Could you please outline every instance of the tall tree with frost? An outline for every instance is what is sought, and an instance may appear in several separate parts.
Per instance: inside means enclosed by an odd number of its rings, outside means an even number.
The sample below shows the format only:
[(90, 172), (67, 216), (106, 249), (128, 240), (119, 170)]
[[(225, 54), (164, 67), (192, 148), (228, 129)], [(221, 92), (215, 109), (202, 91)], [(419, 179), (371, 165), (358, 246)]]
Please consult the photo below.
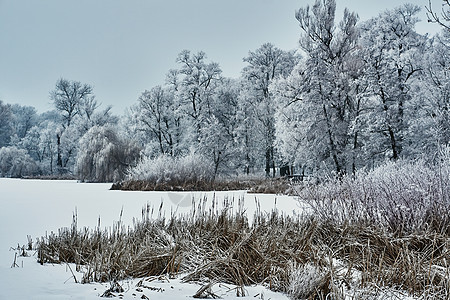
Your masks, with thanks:
[(76, 81), (71, 81), (61, 78), (56, 82), (55, 89), (50, 92), (50, 97), (54, 104), (55, 108), (60, 114), (63, 121), (59, 130), (56, 130), (57, 148), (57, 166), (61, 169), (67, 165), (73, 150), (69, 150), (66, 154), (69, 156), (63, 157), (63, 146), (61, 140), (65, 131), (70, 127), (75, 117), (80, 113), (80, 109), (84, 103), (91, 101), (93, 97), (93, 90), (92, 86)]
[(239, 164), (247, 175), (254, 171), (258, 165), (264, 165), (264, 151), (261, 151), (259, 135), (255, 134), (258, 132), (262, 132), (262, 130), (258, 130), (259, 123), (253, 112), (253, 107), (249, 104), (253, 98), (251, 91), (248, 90), (244, 79), (240, 84), (240, 92), (238, 97), (236, 117), (237, 121), (237, 127), (235, 132), (238, 143), (239, 157), (240, 162)]
[(56, 82), (55, 89), (50, 92), (50, 97), (54, 104), (56, 111), (59, 112), (61, 119), (61, 124), (59, 128), (55, 128), (56, 134), (57, 155), (56, 164), (59, 172), (70, 172), (74, 164), (73, 158), (76, 157), (78, 146), (78, 141), (85, 132), (89, 130), (92, 126), (100, 126), (117, 123), (118, 119), (111, 114), (111, 107), (108, 107), (104, 110), (97, 113), (96, 110), (101, 105), (97, 102), (93, 93), (93, 88), (91, 85), (65, 79), (61, 79)]
[(238, 163), (237, 157), (236, 134), (237, 121), (236, 114), (237, 108), (238, 86), (234, 80), (223, 78), (218, 82), (212, 99), (211, 116), (203, 122), (200, 131), (200, 139), (198, 147), (199, 152), (207, 159), (213, 163), (214, 167), (214, 178), (220, 173), (228, 172), (231, 170), (235, 170)]
[[(282, 145), (286, 145), (292, 142), (293, 146), (288, 154), (288, 159), (292, 160), (296, 149), (301, 149), (303, 157), (309, 160), (304, 162), (315, 168), (323, 167), (323, 163), (336, 173), (346, 172), (352, 154), (350, 139), (355, 138), (354, 147), (358, 148), (357, 132), (351, 131), (352, 123), (360, 110), (357, 105), (361, 88), (356, 88), (355, 83), (358, 76), (359, 64), (355, 62), (357, 48), (358, 32), (356, 26), (358, 18), (356, 14), (349, 12), (346, 8), (342, 21), (335, 27), (335, 12), (336, 4), (334, 0), (317, 0), (312, 7), (308, 6), (297, 11), (296, 17), (303, 32), (300, 39), (300, 47), (308, 55), (297, 66), (289, 77), (274, 84), (273, 88), (280, 103), (277, 119), (278, 126), (280, 130), (279, 140)], [(295, 135), (289, 134), (294, 131)]]
[(366, 148), (371, 158), (377, 160), (382, 160), (386, 157), (396, 160), (401, 156), (405, 146), (405, 135), (407, 131), (407, 123), (405, 119), (405, 109), (412, 97), (411, 85), (417, 77), (422, 69), (420, 56), (423, 52), (424, 38), (414, 31), (414, 27), (418, 20), (416, 14), (420, 11), (420, 7), (410, 4), (406, 4), (391, 10), (383, 12), (377, 17), (366, 22), (361, 26), (362, 32), (360, 45), (364, 49), (366, 65), (365, 76), (370, 85), (370, 89), (375, 100), (373, 111), (368, 121), (369, 126), (367, 135), (371, 137), (367, 139)]
[(37, 113), (35, 108), (31, 106), (23, 106), (16, 104), (11, 106), (11, 111), (13, 116), (11, 124), (13, 128), (14, 133), (18, 139), (22, 139), (32, 127), (36, 125), (37, 121)]
[(81, 112), (83, 108), (92, 107), (87, 110), (93, 110), (96, 105), (94, 102), (93, 89), (91, 85), (86, 84), (76, 81), (71, 81), (61, 78), (56, 82), (55, 89), (50, 92), (50, 97), (54, 104), (56, 110), (60, 112), (64, 122), (63, 127), (66, 128), (70, 126), (73, 119)]
[(154, 146), (149, 151), (158, 155), (162, 155), (167, 154), (172, 156), (177, 155), (179, 151), (180, 131), (180, 117), (175, 114), (174, 96), (170, 90), (161, 86), (157, 86), (149, 90), (144, 91), (139, 98), (137, 104), (131, 108), (131, 120), (135, 125), (135, 130), (138, 134), (142, 134), (145, 138), (143, 142)]
[[(257, 131), (253, 133), (261, 143), (259, 146), (265, 158), (265, 168), (266, 176), (270, 176), (270, 169), (272, 168), (275, 177), (275, 150), (274, 146), (275, 134), (274, 118), (275, 108), (272, 96), (269, 89), (270, 83), (278, 77), (289, 75), (295, 63), (295, 57), (293, 53), (284, 51), (276, 47), (273, 44), (267, 43), (254, 51), (250, 51), (248, 55), (244, 60), (248, 65), (243, 69), (242, 74), (245, 84), (244, 89), (248, 90), (247, 95), (240, 97), (248, 102), (244, 104), (246, 118), (252, 114), (258, 124), (254, 127)], [(250, 106), (250, 112), (248, 112), (246, 106)], [(246, 164), (250, 166), (250, 160)], [(251, 137), (243, 136), (247, 139)]]
[(40, 125), (41, 130), (39, 132), (39, 140), (37, 149), (40, 153), (39, 157), (39, 161), (41, 165), (41, 169), (44, 174), (54, 174), (55, 170), (55, 160), (57, 153), (57, 146), (56, 142), (54, 138), (54, 129), (57, 128), (57, 124), (52, 121), (47, 121)]
[(422, 63), (423, 69), (420, 73), (419, 80), (415, 80), (412, 85), (414, 96), (408, 104), (406, 114), (407, 114), (408, 128), (407, 136), (409, 145), (408, 154), (411, 156), (417, 156), (424, 152), (429, 159), (435, 158), (441, 147), (444, 147), (450, 143), (450, 120), (449, 116), (450, 96), (450, 31), (444, 30), (430, 39), (429, 39), (422, 55)]
[(202, 122), (212, 115), (212, 100), (216, 84), (221, 78), (222, 71), (217, 63), (214, 62), (206, 63), (206, 55), (203, 51), (193, 54), (188, 50), (184, 50), (178, 55), (177, 62), (180, 65), (179, 69), (170, 71), (168, 77), (168, 81), (176, 96), (175, 100), (177, 104), (178, 108), (177, 114), (187, 116), (186, 121), (191, 124), (186, 124), (186, 128), (192, 129), (189, 133), (189, 138), (192, 142), (199, 141), (200, 131)]
[(229, 161), (234, 153), (233, 140), (227, 135), (227, 131), (223, 124), (213, 115), (212, 117), (205, 121), (200, 130), (200, 139), (198, 147), (199, 153), (202, 154), (203, 158), (212, 162), (214, 166), (214, 180), (218, 174), (220, 166), (225, 166), (227, 161)]
[(28, 154), (35, 160), (39, 167), (40, 174), (47, 175), (54, 174), (56, 170), (57, 146), (55, 136), (55, 132), (60, 126), (60, 117), (57, 112), (53, 110), (53, 111), (46, 112), (39, 115), (34, 126), (26, 132), (26, 135), (22, 138), (18, 144), (21, 148), (27, 150)]

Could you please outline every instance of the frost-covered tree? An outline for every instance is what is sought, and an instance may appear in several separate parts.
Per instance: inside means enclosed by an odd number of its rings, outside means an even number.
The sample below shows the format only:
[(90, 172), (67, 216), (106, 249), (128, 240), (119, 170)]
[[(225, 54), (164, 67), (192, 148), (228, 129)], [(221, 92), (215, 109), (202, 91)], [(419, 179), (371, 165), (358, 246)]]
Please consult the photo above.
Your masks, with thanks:
[(57, 128), (57, 167), (61, 168), (57, 172), (71, 173), (73, 169), (75, 163), (75, 159), (77, 155), (79, 145), (79, 141), (83, 135), (84, 131), (80, 129), (82, 129), (81, 124), (81, 120), (77, 118), (73, 120), (73, 121), (71, 126), (66, 128), (60, 127)]
[(180, 124), (181, 116), (176, 114), (176, 107), (174, 104), (174, 96), (171, 90), (160, 86), (157, 86), (149, 90), (144, 91), (139, 98), (137, 104), (131, 107), (130, 111), (129, 122), (133, 127), (135, 134), (139, 135), (143, 144), (149, 144), (147, 152), (152, 153), (151, 156), (156, 156), (166, 154), (173, 156), (179, 154), (180, 150), (181, 131)]
[(236, 148), (234, 142), (233, 133), (228, 131), (228, 130), (223, 123), (219, 121), (217, 117), (213, 116), (202, 124), (200, 132), (200, 139), (198, 147), (198, 152), (207, 160), (212, 161), (214, 168), (214, 179), (219, 173), (219, 171), (225, 172), (231, 170), (236, 166), (233, 163), (236, 152)]
[(25, 176), (29, 176), (38, 174), (38, 167), (34, 160), (29, 156), (26, 150), (18, 148), (14, 146), (0, 148), (0, 175), (3, 177), (10, 177), (19, 178)]
[[(267, 43), (254, 51), (250, 51), (248, 55), (244, 60), (248, 65), (243, 69), (242, 74), (244, 81), (244, 91), (240, 98), (244, 102), (241, 107), (241, 116), (246, 124), (241, 127), (242, 138), (244, 143), (250, 144), (249, 139), (254, 138), (259, 142), (258, 148), (265, 161), (265, 168), (266, 176), (270, 176), (270, 168), (275, 176), (275, 159), (276, 155), (274, 146), (275, 136), (274, 116), (275, 112), (275, 107), (272, 95), (269, 89), (270, 83), (275, 79), (281, 76), (285, 76), (291, 72), (292, 68), (295, 64), (295, 57), (293, 53), (284, 51), (276, 47), (273, 44)], [(246, 165), (249, 166), (252, 164), (249, 150), (245, 155), (247, 160)], [(243, 130), (249, 129), (251, 122), (254, 126), (251, 133), (247, 133)], [(255, 120), (249, 120), (250, 117)]]
[(61, 115), (64, 121), (63, 127), (69, 127), (74, 117), (78, 115), (82, 112), (87, 112), (91, 113), (96, 107), (96, 105), (93, 94), (93, 87), (90, 85), (82, 83), (78, 81), (72, 81), (61, 78), (56, 82), (55, 89), (50, 92), (50, 97), (53, 102), (56, 109)]
[(361, 35), (360, 46), (364, 49), (366, 65), (364, 74), (374, 98), (374, 107), (367, 121), (369, 125), (366, 132), (367, 138), (365, 149), (370, 159), (383, 160), (387, 157), (395, 160), (399, 158), (406, 146), (405, 137), (408, 131), (405, 110), (414, 95), (410, 85), (417, 79), (422, 68), (421, 63), (421, 57), (425, 40), (413, 28), (418, 21), (417, 14), (421, 9), (417, 6), (410, 4), (406, 4), (391, 10), (385, 11), (378, 16), (364, 23), (361, 27)]
[(416, 157), (424, 152), (429, 159), (435, 159), (440, 147), (450, 144), (450, 123), (449, 116), (450, 82), (450, 31), (444, 31), (436, 35), (429, 40), (422, 56), (422, 70), (419, 77), (412, 85), (414, 96), (408, 104), (406, 111), (406, 119), (408, 123), (407, 139), (408, 145), (407, 153), (409, 156)]
[(301, 93), (304, 79), (302, 69), (303, 65), (299, 63), (287, 78), (278, 80), (272, 83), (271, 88), (276, 98), (277, 104), (277, 109), (275, 117), (276, 139), (276, 145), (284, 161), (293, 166), (295, 165), (304, 168), (305, 165), (315, 166), (317, 157), (312, 155), (314, 147), (311, 143), (313, 139), (311, 135), (311, 126), (310, 119), (306, 117), (310, 114), (307, 102), (302, 102)]
[(12, 118), (11, 123), (14, 133), (18, 139), (22, 139), (32, 127), (36, 125), (37, 121), (37, 112), (35, 108), (31, 106), (22, 106), (14, 103), (11, 107)]
[(43, 174), (54, 174), (56, 170), (57, 146), (56, 141), (54, 137), (55, 133), (54, 130), (59, 125), (52, 121), (47, 121), (40, 124), (39, 138), (36, 151), (40, 153), (39, 156), (39, 160)]
[(200, 132), (200, 138), (198, 146), (198, 152), (204, 155), (204, 157), (214, 163), (214, 177), (220, 173), (227, 173), (231, 171), (236, 171), (236, 168), (239, 163), (236, 141), (236, 132), (238, 124), (237, 115), (237, 108), (239, 89), (236, 81), (226, 78), (222, 78), (218, 83), (212, 96), (211, 105), (210, 116), (202, 122)]
[(237, 120), (237, 127), (235, 132), (238, 143), (237, 147), (238, 147), (240, 159), (240, 164), (243, 169), (244, 173), (248, 175), (254, 172), (256, 167), (264, 164), (264, 153), (261, 153), (260, 141), (255, 133), (257, 132), (257, 126), (260, 125), (253, 113), (253, 108), (249, 105), (251, 96), (247, 89), (246, 90), (241, 83), (240, 93), (238, 97), (237, 112), (236, 116)]
[(301, 48), (309, 54), (302, 71), (304, 82), (301, 97), (309, 113), (304, 117), (308, 118), (311, 125), (309, 135), (312, 139), (313, 151), (320, 155), (317, 160), (331, 161), (332, 170), (338, 173), (346, 171), (348, 161), (347, 150), (349, 135), (349, 128), (351, 120), (354, 99), (351, 94), (352, 82), (346, 71), (348, 61), (353, 58), (352, 53), (356, 47), (357, 35), (356, 24), (358, 19), (357, 15), (345, 9), (342, 21), (335, 28), (335, 0), (317, 0), (311, 8), (307, 7), (297, 11), (296, 16), (303, 31), (300, 41)]
[(12, 121), (12, 117), (11, 106), (7, 104), (3, 104), (3, 103), (0, 99), (0, 147), (9, 145), (10, 140), (12, 132), (11, 121)]
[(212, 114), (212, 102), (214, 93), (217, 83), (221, 78), (222, 71), (217, 63), (213, 62), (206, 62), (206, 55), (203, 51), (193, 54), (188, 50), (184, 50), (178, 55), (177, 62), (180, 66), (179, 69), (170, 71), (167, 80), (171, 88), (175, 93), (175, 100), (177, 108), (176, 114), (188, 117), (184, 119), (187, 123), (182, 125), (191, 130), (187, 132), (190, 141), (194, 142), (199, 140), (201, 126), (203, 121), (209, 118)]
[(46, 175), (54, 174), (56, 171), (57, 148), (56, 131), (60, 126), (60, 119), (58, 113), (55, 111), (49, 111), (35, 116), (35, 125), (30, 128), (26, 133), (24, 137), (19, 140), (16, 145), (20, 148), (25, 149), (35, 162), (39, 165), (40, 173)]
[(76, 160), (76, 172), (79, 179), (83, 181), (96, 182), (108, 182), (117, 181), (123, 179), (127, 169), (135, 165), (140, 156), (140, 148), (133, 142), (120, 136), (115, 128), (108, 126), (94, 126), (79, 140), (80, 148)]
[(96, 112), (100, 105), (96, 100), (91, 85), (65, 79), (61, 79), (57, 81), (54, 90), (50, 92), (50, 97), (54, 104), (56, 110), (59, 114), (60, 118), (60, 123), (58, 127), (54, 129), (57, 147), (56, 170), (61, 173), (72, 172), (79, 145), (78, 141), (91, 127), (117, 123), (119, 119), (111, 114), (111, 107), (107, 107), (104, 111)]
[[(82, 107), (90, 106), (89, 103), (93, 103), (93, 90), (92, 86), (76, 81), (72, 81), (61, 78), (56, 82), (55, 89), (50, 92), (50, 98), (53, 102), (56, 110), (60, 113), (62, 121), (61, 126), (57, 129), (55, 128), (57, 144), (57, 165), (60, 169), (60, 172), (66, 168), (72, 154), (75, 154), (72, 147), (70, 146), (63, 149), (65, 145), (61, 144), (63, 139), (73, 142), (73, 129), (63, 137), (64, 132), (69, 129), (75, 117), (79, 115)], [(63, 157), (64, 150), (70, 156)], [(66, 137), (71, 136), (71, 139)]]
[[(357, 15), (345, 9), (343, 19), (335, 27), (335, 0), (317, 0), (314, 5), (299, 9), (295, 15), (303, 32), (300, 39), (300, 46), (307, 56), (296, 67), (287, 79), (277, 81), (272, 87), (279, 103), (279, 110), (277, 114), (278, 144), (282, 147), (288, 147), (284, 152), (286, 159), (295, 161), (302, 166), (306, 164), (315, 169), (324, 167), (338, 173), (346, 172), (351, 162), (350, 140), (355, 136), (352, 131), (352, 122), (358, 114), (358, 102), (360, 90), (355, 84), (358, 74), (359, 65), (356, 53), (358, 36), (356, 25), (358, 19)], [(299, 161), (299, 157), (303, 157), (303, 162)], [(356, 140), (355, 147), (359, 144)]]

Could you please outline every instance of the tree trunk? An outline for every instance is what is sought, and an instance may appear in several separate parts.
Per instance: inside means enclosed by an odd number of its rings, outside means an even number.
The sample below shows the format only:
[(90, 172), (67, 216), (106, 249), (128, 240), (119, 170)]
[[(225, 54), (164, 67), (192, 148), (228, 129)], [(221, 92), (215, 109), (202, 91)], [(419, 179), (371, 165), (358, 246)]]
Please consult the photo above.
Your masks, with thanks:
[(389, 126), (388, 125), (388, 129), (390, 140), (392, 152), (392, 159), (397, 160), (398, 158), (398, 154), (396, 141), (394, 133), (391, 127)]
[(61, 138), (60, 134), (57, 134), (57, 167), (62, 167), (63, 163), (62, 161), (61, 148)]
[(218, 151), (217, 156), (215, 156), (214, 163), (214, 173), (213, 182), (215, 182), (216, 177), (218, 173), (218, 168), (220, 164), (220, 159), (221, 151)]
[(265, 157), (266, 161), (265, 163), (265, 167), (266, 177), (270, 177), (270, 169), (271, 165), (270, 164), (271, 160), (270, 153), (270, 148), (267, 148), (266, 150)]
[(275, 178), (276, 176), (276, 172), (274, 158), (274, 149), (275, 148), (271, 147), (271, 157), (272, 169), (273, 169), (272, 173), (272, 177)]
[(328, 134), (330, 151), (335, 165), (335, 167), (337, 174), (341, 173), (342, 169), (339, 163), (337, 152), (336, 145), (333, 138), (332, 130), (327, 110), (325, 105), (324, 103), (322, 107), (323, 109), (324, 117), (326, 121), (327, 127), (327, 132)]

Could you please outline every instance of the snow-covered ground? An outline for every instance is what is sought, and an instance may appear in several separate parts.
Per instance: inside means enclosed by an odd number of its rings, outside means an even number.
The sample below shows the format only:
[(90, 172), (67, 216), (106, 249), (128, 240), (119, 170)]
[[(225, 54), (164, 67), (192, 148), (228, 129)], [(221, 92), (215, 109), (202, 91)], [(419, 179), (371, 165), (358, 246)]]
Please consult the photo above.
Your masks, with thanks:
[[(157, 192), (133, 192), (109, 191), (110, 184), (82, 184), (75, 181), (51, 181), (8, 179), (0, 177), (0, 299), (97, 299), (110, 286), (106, 284), (75, 284), (69, 265), (39, 265), (34, 257), (18, 257), (16, 263), (19, 267), (11, 268), (15, 255), (13, 248), (27, 243), (27, 235), (31, 236), (33, 241), (49, 232), (71, 225), (73, 213), (77, 213), (79, 228), (86, 226), (92, 228), (98, 226), (99, 218), (102, 227), (108, 227), (120, 219), (126, 224), (132, 224), (134, 218), (140, 218), (143, 206), (149, 205), (155, 208), (155, 216), (162, 202), (164, 214), (168, 217), (171, 213), (182, 214), (191, 211), (192, 199), (207, 199), (206, 206), (211, 205), (213, 196), (220, 205), (225, 196), (230, 200), (234, 197), (236, 205), (238, 198), (244, 198), (244, 206), (249, 217), (254, 214), (257, 199), (262, 211), (270, 211), (275, 207), (288, 215), (301, 210), (293, 197), (284, 196), (248, 194), (244, 192), (193, 192), (179, 193)], [(144, 295), (151, 299), (180, 299), (191, 298), (201, 286), (193, 284), (181, 284), (178, 279), (159, 278), (154, 280), (146, 279), (142, 287), (138, 287), (138, 279), (123, 283), (123, 299), (145, 299)], [(286, 295), (274, 293), (260, 286), (245, 288), (249, 299), (287, 299)], [(227, 299), (236, 299), (236, 291), (233, 286), (217, 284), (211, 288), (214, 293)]]

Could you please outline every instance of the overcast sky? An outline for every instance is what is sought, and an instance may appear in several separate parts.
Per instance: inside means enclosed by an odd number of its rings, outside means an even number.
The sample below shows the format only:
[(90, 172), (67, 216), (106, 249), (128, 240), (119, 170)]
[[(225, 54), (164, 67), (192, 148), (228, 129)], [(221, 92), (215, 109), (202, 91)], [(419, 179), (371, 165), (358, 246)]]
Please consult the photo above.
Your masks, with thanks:
[[(97, 100), (105, 105), (112, 104), (115, 114), (122, 114), (125, 108), (135, 103), (141, 92), (156, 85), (164, 84), (165, 76), (168, 70), (176, 67), (175, 59), (181, 50), (205, 51), (209, 60), (219, 63), (225, 76), (238, 77), (243, 66), (242, 58), (266, 42), (270, 42), (285, 50), (296, 49), (300, 32), (294, 11), (314, 2), (311, 0), (107, 0), (0, 0), (0, 98), (3, 102), (35, 106), (40, 113), (53, 108), (48, 95), (60, 77), (93, 85)], [(382, 11), (403, 4), (403, 0), (337, 0), (337, 11), (339, 19), (345, 6), (358, 13), (361, 20), (366, 20)], [(433, 34), (439, 30), (437, 25), (427, 24), (424, 8), (419, 16), (423, 21), (416, 27), (419, 33), (429, 32)], [(410, 0), (422, 7), (428, 4), (428, 0)], [(435, 8), (440, 9), (441, 0), (432, 0)]]

